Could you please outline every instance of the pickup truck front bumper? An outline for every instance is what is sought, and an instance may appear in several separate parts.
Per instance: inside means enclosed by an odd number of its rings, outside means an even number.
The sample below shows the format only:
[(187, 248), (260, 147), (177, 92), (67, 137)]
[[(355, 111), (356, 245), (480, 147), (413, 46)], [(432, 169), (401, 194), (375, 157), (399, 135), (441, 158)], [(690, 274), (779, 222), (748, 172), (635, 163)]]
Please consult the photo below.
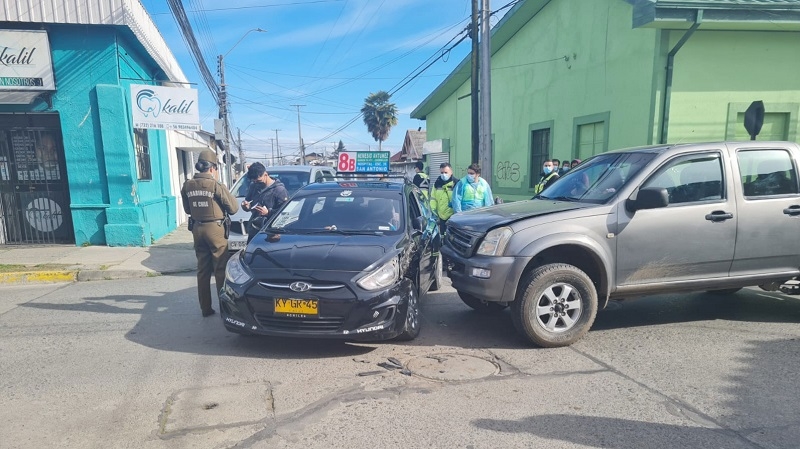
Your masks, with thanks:
[(445, 244), (440, 250), (444, 257), (446, 270), (454, 288), (458, 291), (466, 293), (485, 301), (494, 302), (511, 302), (515, 300), (518, 280), (527, 264), (527, 259), (514, 257), (481, 256), (475, 255), (467, 259)]

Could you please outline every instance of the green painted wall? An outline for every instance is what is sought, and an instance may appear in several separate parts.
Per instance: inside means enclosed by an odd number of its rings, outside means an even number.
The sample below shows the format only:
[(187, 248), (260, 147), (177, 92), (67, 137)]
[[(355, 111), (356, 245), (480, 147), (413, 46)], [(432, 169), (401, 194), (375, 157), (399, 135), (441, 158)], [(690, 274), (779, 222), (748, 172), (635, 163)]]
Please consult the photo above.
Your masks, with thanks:
[[(654, 67), (660, 36), (657, 30), (631, 28), (631, 6), (622, 0), (554, 0), (549, 3), (506, 44), (492, 56), (492, 131), (495, 138), (493, 190), (509, 200), (529, 198), (532, 194), (529, 184), (531, 176), (538, 177), (539, 169), (530, 173), (530, 125), (552, 121), (552, 158), (571, 159), (575, 150), (574, 133), (576, 119), (601, 114), (608, 116), (608, 149), (651, 143), (654, 115)], [(470, 85), (469, 80), (435, 110), (427, 115), (428, 140), (450, 138), (451, 161), (461, 176), (470, 159), (470, 98), (457, 99), (469, 93)]]
[[(783, 138), (800, 143), (800, 138), (797, 134), (798, 113), (800, 109), (800, 83), (797, 78), (800, 71), (800, 60), (797, 56), (800, 48), (800, 32), (703, 31), (702, 25), (675, 57), (675, 73), (671, 100), (668, 142), (690, 142), (745, 139), (749, 140), (741, 122), (736, 122), (738, 113), (743, 112), (753, 100), (764, 100), (766, 113), (782, 113), (788, 115), (788, 131)], [(671, 31), (669, 35), (670, 44), (674, 45), (684, 32)]]

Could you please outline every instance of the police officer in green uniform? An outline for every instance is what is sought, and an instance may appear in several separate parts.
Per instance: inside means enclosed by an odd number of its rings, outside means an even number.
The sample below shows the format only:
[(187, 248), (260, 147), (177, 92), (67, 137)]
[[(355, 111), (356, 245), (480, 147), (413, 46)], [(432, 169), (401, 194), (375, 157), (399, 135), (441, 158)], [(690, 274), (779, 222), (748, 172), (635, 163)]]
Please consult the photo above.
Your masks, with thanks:
[(192, 179), (185, 182), (181, 191), (184, 211), (191, 215), (190, 222), (196, 255), (198, 261), (197, 278), (199, 299), (202, 315), (206, 317), (214, 314), (210, 284), (212, 272), (215, 278), (217, 290), (221, 289), (224, 281), (226, 264), (228, 260), (228, 245), (225, 226), (226, 215), (236, 213), (239, 207), (235, 198), (224, 185), (217, 181), (218, 174), (216, 153), (210, 150), (202, 150), (194, 167), (199, 171)]

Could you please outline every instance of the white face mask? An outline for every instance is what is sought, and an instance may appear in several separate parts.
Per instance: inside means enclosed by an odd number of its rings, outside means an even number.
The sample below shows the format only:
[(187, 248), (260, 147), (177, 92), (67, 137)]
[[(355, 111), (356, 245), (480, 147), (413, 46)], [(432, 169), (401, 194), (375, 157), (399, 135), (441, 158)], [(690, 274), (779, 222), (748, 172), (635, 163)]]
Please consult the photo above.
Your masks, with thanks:
[(451, 175), (446, 173), (442, 173), (440, 176), (440, 178), (444, 181), (448, 181), (451, 177)]

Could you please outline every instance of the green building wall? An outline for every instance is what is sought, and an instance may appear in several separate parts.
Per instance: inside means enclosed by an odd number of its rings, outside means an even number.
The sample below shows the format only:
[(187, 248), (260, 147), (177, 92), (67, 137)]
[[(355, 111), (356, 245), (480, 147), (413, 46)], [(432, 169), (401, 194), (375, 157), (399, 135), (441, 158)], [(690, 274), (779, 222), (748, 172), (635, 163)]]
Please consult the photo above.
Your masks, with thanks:
[[(492, 55), (492, 75), (493, 191), (509, 201), (532, 197), (531, 181), (538, 179), (540, 167), (531, 167), (531, 130), (551, 127), (551, 157), (569, 160), (577, 156), (577, 125), (600, 120), (607, 121), (602, 151), (659, 143), (668, 53), (687, 31), (650, 28), (632, 28), (632, 6), (624, 0), (552, 0), (548, 2), (528, 0), (520, 8), (542, 8)], [(668, 143), (746, 139), (740, 115), (753, 100), (763, 100), (768, 113), (777, 114), (775, 130), (785, 125), (785, 139), (797, 141), (797, 124), (800, 112), (800, 86), (796, 81), (800, 68), (800, 59), (792, 57), (800, 46), (800, 32), (705, 31), (702, 24), (676, 56), (669, 110)], [(470, 82), (468, 77), (449, 97), (426, 114), (428, 140), (449, 139), (450, 157), (456, 174), (461, 177), (471, 162), (470, 106)]]

